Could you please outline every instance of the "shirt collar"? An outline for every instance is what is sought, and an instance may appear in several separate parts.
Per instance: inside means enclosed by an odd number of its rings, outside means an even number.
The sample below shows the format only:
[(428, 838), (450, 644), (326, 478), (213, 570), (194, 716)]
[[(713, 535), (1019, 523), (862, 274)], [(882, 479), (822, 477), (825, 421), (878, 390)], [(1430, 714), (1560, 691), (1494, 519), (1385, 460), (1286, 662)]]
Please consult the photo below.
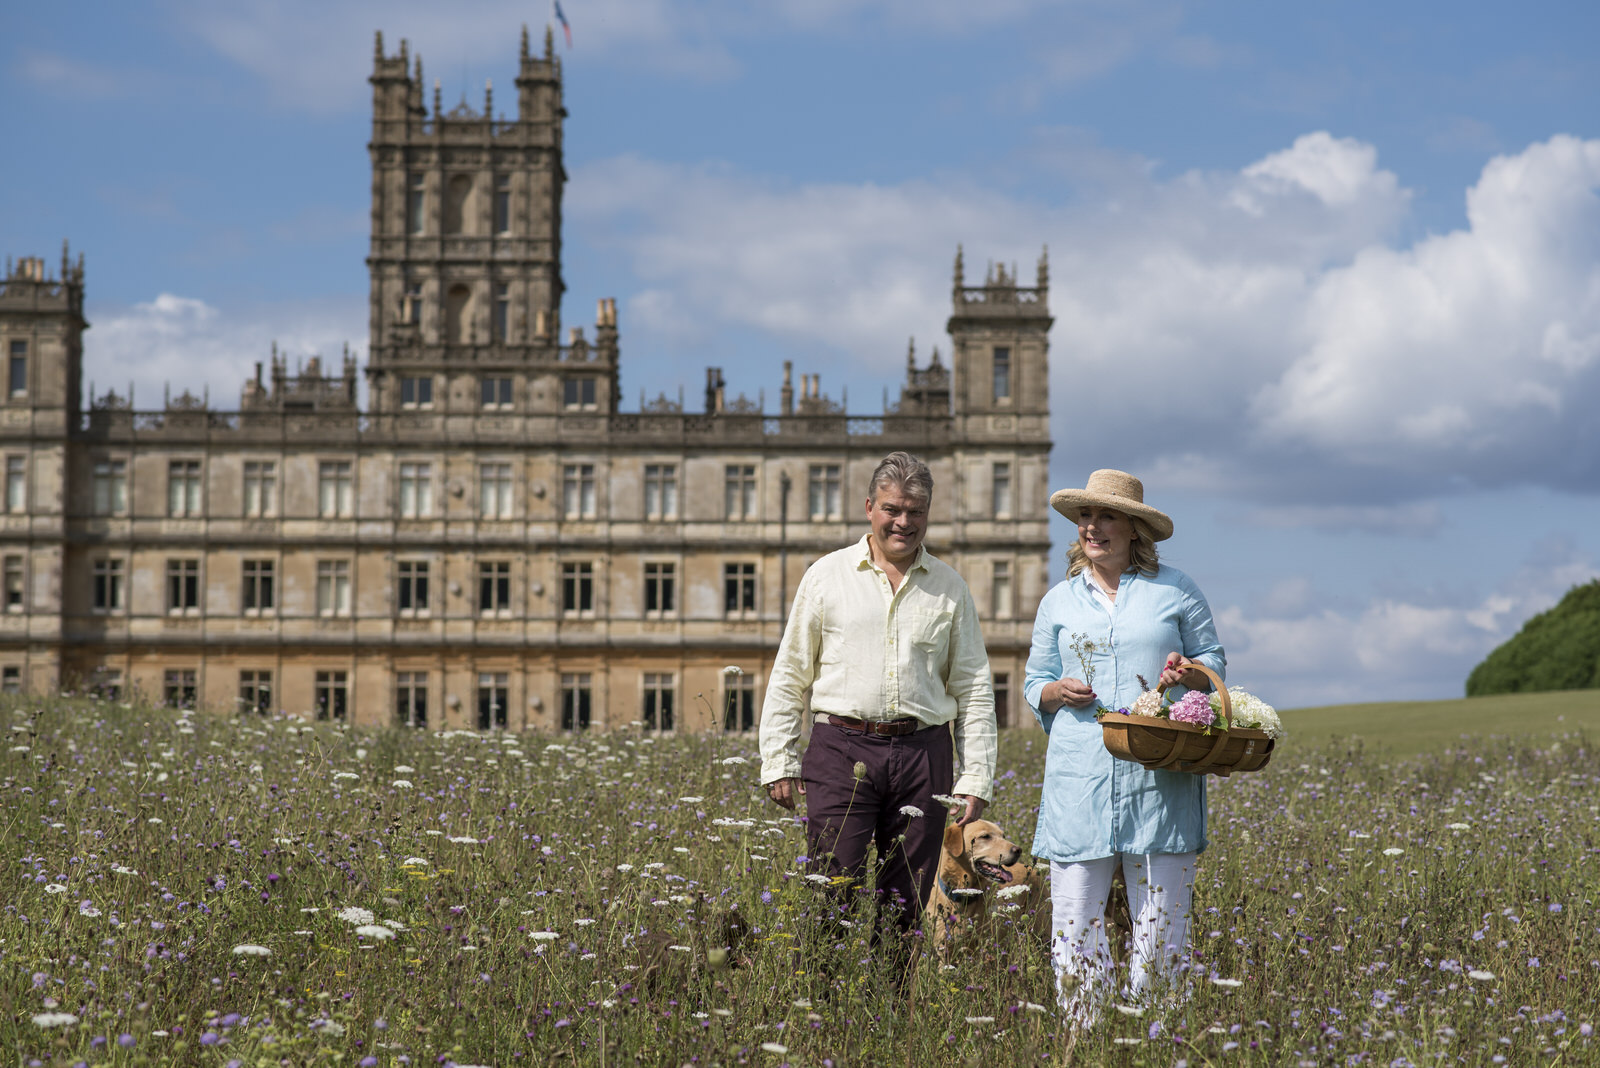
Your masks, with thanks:
[[(1078, 576), (1082, 581), (1086, 589), (1092, 594), (1098, 591), (1104, 592), (1103, 588), (1093, 576), (1090, 568), (1086, 567)], [(1136, 568), (1123, 574), (1119, 584), (1118, 594), (1125, 588), (1128, 581), (1139, 573)]]
[[(863, 536), (857, 544), (858, 554), (855, 565), (858, 570), (865, 569), (879, 569), (872, 559), (870, 549), (870, 533)], [(925, 543), (919, 545), (918, 554), (908, 571), (917, 570), (928, 571), (927, 562), (928, 555)]]

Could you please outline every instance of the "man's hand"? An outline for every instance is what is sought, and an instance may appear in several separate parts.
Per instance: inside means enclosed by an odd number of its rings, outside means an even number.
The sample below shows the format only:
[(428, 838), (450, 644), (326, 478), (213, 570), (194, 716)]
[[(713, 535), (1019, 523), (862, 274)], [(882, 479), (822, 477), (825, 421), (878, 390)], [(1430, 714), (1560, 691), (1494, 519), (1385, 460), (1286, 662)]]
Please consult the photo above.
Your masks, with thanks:
[(966, 803), (965, 813), (957, 820), (957, 825), (964, 827), (981, 816), (988, 803), (986, 800), (972, 795), (957, 794), (953, 795)]
[(779, 779), (765, 785), (769, 800), (788, 810), (795, 810), (797, 796), (802, 796), (807, 792), (801, 778), (794, 777)]

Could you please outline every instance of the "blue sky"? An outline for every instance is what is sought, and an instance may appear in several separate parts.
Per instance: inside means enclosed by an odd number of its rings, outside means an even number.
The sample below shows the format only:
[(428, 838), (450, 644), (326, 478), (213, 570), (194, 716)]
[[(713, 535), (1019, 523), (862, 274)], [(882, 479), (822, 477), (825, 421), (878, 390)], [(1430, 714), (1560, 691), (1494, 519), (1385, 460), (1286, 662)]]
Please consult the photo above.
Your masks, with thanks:
[[(1179, 525), (1166, 557), (1196, 576), (1219, 614), (1233, 678), (1281, 705), (1458, 695), (1468, 669), (1533, 613), (1600, 571), (1600, 437), (1588, 409), (1600, 383), (1600, 78), (1590, 52), (1600, 36), (1600, 7), (1584, 3), (1236, 3), (896, 0), (570, 0), (574, 47), (567, 51), (566, 321), (587, 322), (597, 297), (618, 298), (627, 400), (697, 388), (706, 365), (724, 366), (732, 392), (775, 394), (784, 358), (869, 414), (903, 371), (906, 338), (941, 347), (954, 246), (964, 244), (971, 278), (990, 259), (1030, 267), (1047, 242), (1052, 256), (1053, 484), (1079, 486), (1096, 466), (1132, 469)], [(63, 237), (88, 255), (87, 375), (158, 407), (164, 382), (208, 388), (226, 406), (274, 340), (291, 355), (365, 350), (369, 74), (374, 30), (409, 39), (450, 106), (494, 80), (498, 111), (511, 105), (518, 29), (550, 20), (543, 4), (373, 2), (11, 4), (0, 10), (1, 250), (56, 258)]]

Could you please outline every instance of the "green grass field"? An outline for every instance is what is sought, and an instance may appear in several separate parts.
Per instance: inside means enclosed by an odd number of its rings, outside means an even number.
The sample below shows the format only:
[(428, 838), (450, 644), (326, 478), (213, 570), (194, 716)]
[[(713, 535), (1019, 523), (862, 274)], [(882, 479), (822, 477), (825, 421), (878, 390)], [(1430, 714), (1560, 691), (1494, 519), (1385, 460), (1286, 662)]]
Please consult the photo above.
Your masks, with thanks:
[[(760, 795), (754, 736), (385, 731), (59, 699), (14, 699), (0, 707), (9, 740), (0, 750), (0, 1046), (26, 1068), (193, 1065), (203, 1068), (582, 1065), (802, 1067), (1061, 1064), (1065, 1040), (1044, 945), (998, 909), (990, 934), (946, 965), (924, 954), (908, 998), (897, 998), (862, 912), (845, 932), (814, 921), (824, 898), (806, 877), (804, 829)], [(1550, 735), (1593, 707), (1580, 696), (1295, 712), (1272, 765), (1210, 786), (1210, 848), (1200, 857), (1190, 946), (1174, 997), (1120, 1005), (1077, 1041), (1071, 1064), (1132, 1066), (1583, 1065), (1600, 1063), (1600, 926), (1600, 755), (1575, 731)], [(1003, 736), (991, 815), (1017, 842), (1030, 843), (1043, 771), (1043, 735), (1018, 729)], [(1467, 720), (1518, 738), (1459, 740)]]
[(1579, 731), (1590, 737), (1600, 737), (1600, 689), (1547, 693), (1513, 694), (1434, 701), (1390, 702), (1329, 706), (1281, 711), (1279, 715), (1297, 743), (1325, 742), (1345, 743), (1359, 739), (1365, 747), (1399, 756), (1437, 752), (1468, 737), (1501, 737), (1533, 740)]

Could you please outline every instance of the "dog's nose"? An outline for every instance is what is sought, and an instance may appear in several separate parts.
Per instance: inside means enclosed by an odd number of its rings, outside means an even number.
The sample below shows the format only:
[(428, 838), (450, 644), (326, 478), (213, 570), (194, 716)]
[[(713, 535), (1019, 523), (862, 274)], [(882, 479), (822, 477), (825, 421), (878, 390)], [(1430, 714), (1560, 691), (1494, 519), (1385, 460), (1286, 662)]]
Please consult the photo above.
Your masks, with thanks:
[(1013, 846), (1013, 848), (1006, 853), (1002, 862), (1003, 867), (1010, 867), (1018, 863), (1021, 858), (1021, 851), (1020, 847)]

